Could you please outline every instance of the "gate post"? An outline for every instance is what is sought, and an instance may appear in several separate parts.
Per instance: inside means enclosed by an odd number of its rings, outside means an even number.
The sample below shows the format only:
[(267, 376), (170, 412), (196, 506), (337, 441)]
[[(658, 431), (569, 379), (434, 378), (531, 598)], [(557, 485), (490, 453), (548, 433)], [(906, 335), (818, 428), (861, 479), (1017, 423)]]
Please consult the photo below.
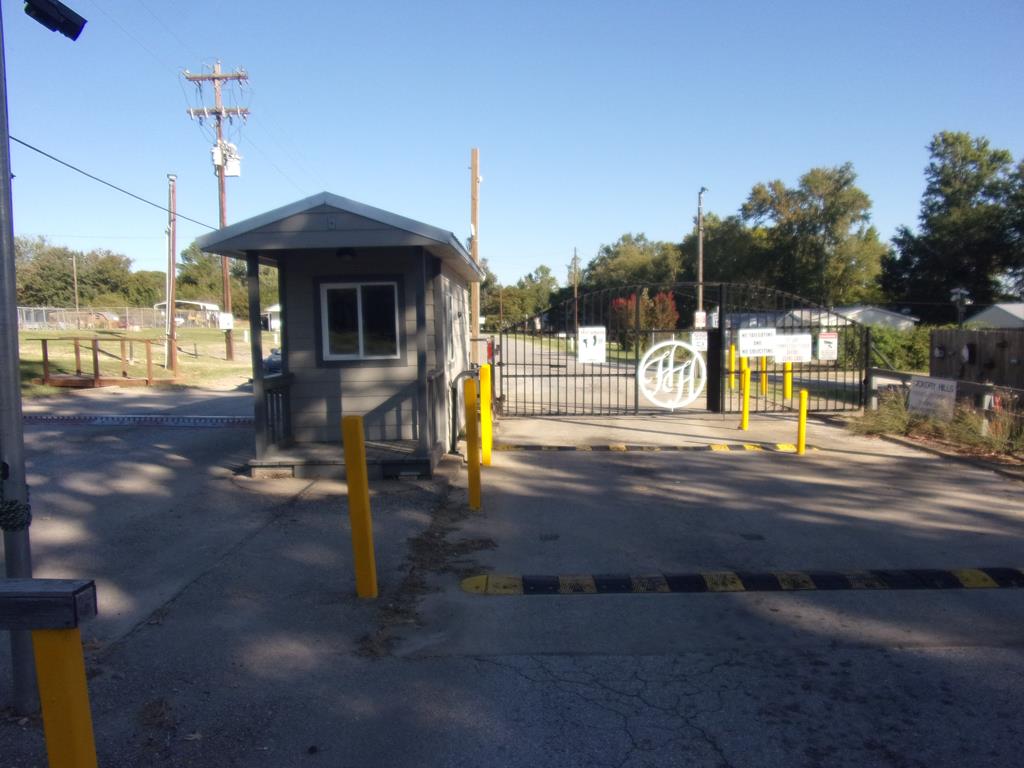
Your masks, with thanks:
[(724, 411), (723, 402), (723, 370), (722, 361), (725, 337), (726, 314), (725, 309), (727, 295), (726, 286), (723, 282), (719, 287), (717, 328), (711, 328), (707, 329), (708, 337), (706, 399), (706, 407), (709, 412), (720, 413)]
[(633, 377), (634, 395), (634, 414), (639, 414), (639, 371), (640, 349), (641, 325), (640, 321), (641, 315), (641, 306), (642, 295), (639, 286), (635, 288), (635, 316), (634, 320), (635, 326), (634, 353), (634, 373)]
[(862, 380), (862, 392), (860, 405), (866, 410), (877, 410), (878, 406), (875, 390), (874, 378), (872, 372), (873, 363), (872, 348), (872, 340), (870, 327), (865, 327), (863, 334), (864, 352), (864, 377)]

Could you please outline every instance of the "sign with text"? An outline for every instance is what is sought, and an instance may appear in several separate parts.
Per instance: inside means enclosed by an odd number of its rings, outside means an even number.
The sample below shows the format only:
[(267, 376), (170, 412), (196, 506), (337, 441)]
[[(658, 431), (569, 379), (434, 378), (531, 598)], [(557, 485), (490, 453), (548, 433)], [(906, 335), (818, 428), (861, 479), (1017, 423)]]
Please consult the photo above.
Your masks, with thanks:
[(694, 311), (694, 329), (701, 330), (706, 329), (707, 317), (707, 313), (704, 311)]
[(838, 332), (822, 332), (818, 334), (817, 345), (817, 359), (820, 361), (838, 361)]
[(775, 336), (774, 363), (809, 363), (812, 359), (812, 334), (787, 334)]
[(582, 326), (578, 328), (577, 343), (577, 361), (583, 363), (606, 363), (606, 328), (602, 326)]
[(706, 352), (708, 349), (708, 335), (706, 331), (695, 331), (691, 333), (691, 339), (690, 344), (697, 352)]
[(776, 328), (739, 328), (737, 354), (741, 357), (753, 357), (773, 355), (776, 333)]
[(922, 376), (913, 376), (911, 380), (908, 407), (910, 412), (946, 419), (951, 419), (955, 408), (956, 381)]

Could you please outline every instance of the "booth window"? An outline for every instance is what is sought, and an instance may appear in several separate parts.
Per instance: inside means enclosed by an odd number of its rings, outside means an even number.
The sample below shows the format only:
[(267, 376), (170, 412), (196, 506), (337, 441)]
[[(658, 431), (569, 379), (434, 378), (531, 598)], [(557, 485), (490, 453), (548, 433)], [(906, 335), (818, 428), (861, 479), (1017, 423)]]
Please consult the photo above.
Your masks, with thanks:
[(363, 283), (323, 283), (320, 287), (323, 359), (327, 361), (373, 359), (395, 359), (399, 357), (398, 306), (398, 290), (396, 282), (367, 282)]

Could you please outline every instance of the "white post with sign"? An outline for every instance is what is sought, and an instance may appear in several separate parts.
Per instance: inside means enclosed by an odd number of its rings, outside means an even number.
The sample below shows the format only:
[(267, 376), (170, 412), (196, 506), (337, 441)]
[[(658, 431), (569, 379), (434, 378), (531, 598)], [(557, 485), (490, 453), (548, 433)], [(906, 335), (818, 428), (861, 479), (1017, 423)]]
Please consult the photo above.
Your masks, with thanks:
[(809, 363), (812, 359), (812, 334), (787, 334), (776, 336), (773, 356), (775, 364), (788, 363)]
[(577, 340), (577, 361), (581, 363), (604, 364), (607, 360), (606, 328), (602, 326), (582, 326), (578, 329)]
[(817, 359), (820, 361), (838, 361), (838, 332), (819, 332), (817, 342)]
[(773, 355), (776, 333), (776, 328), (741, 328), (738, 333), (738, 345), (737, 354), (741, 357), (755, 357)]

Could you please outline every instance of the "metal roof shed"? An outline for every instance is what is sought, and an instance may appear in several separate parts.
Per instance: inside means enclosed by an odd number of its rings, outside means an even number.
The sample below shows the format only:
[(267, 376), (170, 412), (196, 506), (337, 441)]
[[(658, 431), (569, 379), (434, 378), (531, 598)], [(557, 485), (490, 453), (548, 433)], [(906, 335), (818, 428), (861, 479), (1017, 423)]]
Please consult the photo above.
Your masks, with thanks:
[[(203, 251), (246, 259), (252, 346), (256, 440), (253, 470), (292, 468), (292, 474), (323, 474), (340, 467), (340, 417), (350, 414), (364, 415), (371, 457), (374, 445), (403, 451), (407, 462), (430, 471), (450, 435), (449, 381), (469, 366), (468, 284), (482, 279), (482, 272), (453, 233), (355, 201), (324, 192), (202, 236), (197, 243)], [(279, 269), (282, 329), (282, 373), (265, 377), (261, 364), (259, 268), (262, 263)]]

